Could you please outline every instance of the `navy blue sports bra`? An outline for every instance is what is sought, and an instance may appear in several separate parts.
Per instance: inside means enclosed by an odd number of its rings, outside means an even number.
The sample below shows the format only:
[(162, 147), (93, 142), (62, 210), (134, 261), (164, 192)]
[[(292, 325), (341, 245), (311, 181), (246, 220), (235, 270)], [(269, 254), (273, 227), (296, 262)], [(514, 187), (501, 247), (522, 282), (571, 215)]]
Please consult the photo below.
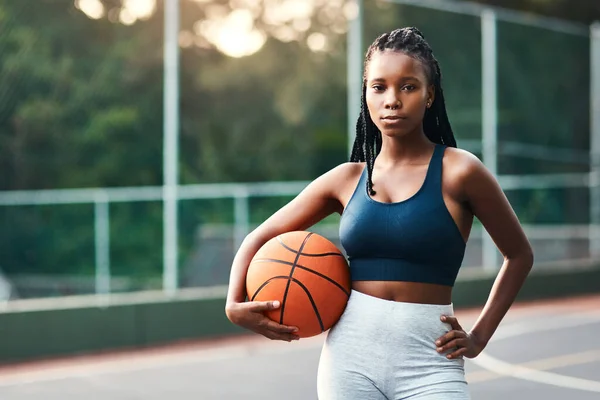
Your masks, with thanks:
[(372, 199), (367, 192), (367, 168), (364, 169), (358, 184), (341, 217), (339, 231), (341, 243), (348, 256), (352, 280), (383, 281), (406, 281), (439, 284), (453, 286), (464, 256), (466, 244), (444, 202), (442, 194), (442, 162), (445, 146), (437, 144), (429, 164), (425, 180), (416, 194), (404, 201), (393, 203), (384, 203)]

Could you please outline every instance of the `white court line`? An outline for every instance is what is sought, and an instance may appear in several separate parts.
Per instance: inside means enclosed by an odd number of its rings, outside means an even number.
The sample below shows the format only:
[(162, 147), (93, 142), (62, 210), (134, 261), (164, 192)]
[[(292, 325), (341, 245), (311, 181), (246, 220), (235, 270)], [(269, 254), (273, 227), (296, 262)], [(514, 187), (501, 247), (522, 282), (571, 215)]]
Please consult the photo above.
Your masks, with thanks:
[[(485, 351), (470, 361), (488, 371), (499, 375), (511, 377), (528, 381), (556, 386), (564, 388), (575, 389), (600, 393), (600, 382), (596, 381), (568, 376), (550, 372), (543, 371), (522, 365), (512, 364), (488, 355)], [(600, 313), (596, 312), (588, 312), (584, 313), (580, 313), (564, 315), (558, 317), (544, 322), (543, 326), (530, 325), (519, 323), (515, 323), (506, 327), (505, 329), (494, 336), (494, 340), (501, 340), (509, 338), (521, 336), (530, 333), (563, 329), (596, 323), (600, 323)], [(582, 317), (590, 317), (593, 319), (585, 320), (566, 320), (563, 318), (579, 318)]]
[(546, 369), (544, 370), (566, 367), (566, 366), (579, 365), (594, 362), (600, 360), (600, 350), (592, 350), (578, 353), (570, 354), (554, 357), (544, 359), (536, 360), (521, 364), (523, 366), (535, 369)]
[(321, 347), (324, 339), (318, 336), (313, 338), (307, 338), (294, 343), (265, 341), (242, 345), (234, 345), (223, 348), (218, 348), (195, 350), (158, 355), (139, 355), (110, 360), (98, 361), (86, 365), (76, 364), (63, 367), (54, 367), (44, 370), (29, 372), (9, 373), (4, 376), (0, 375), (0, 387), (18, 386), (43, 382), (59, 381), (74, 378), (86, 378), (123, 373), (197, 364), (216, 361), (241, 358), (245, 356), (261, 354), (282, 354)]
[[(519, 322), (506, 325), (492, 337), (492, 341), (501, 340), (531, 333), (536, 333), (540, 332), (570, 328), (597, 322), (600, 323), (600, 312), (596, 311), (589, 311), (562, 315), (552, 318), (547, 318), (533, 321), (529, 320), (529, 323), (525, 323)], [(538, 322), (544, 325), (535, 325), (530, 322)]]
[[(232, 345), (225, 347), (177, 352), (158, 355), (151, 355), (145, 354), (120, 357), (116, 359), (90, 362), (62, 367), (53, 367), (43, 370), (0, 375), (0, 387), (18, 386), (43, 382), (58, 381), (73, 378), (87, 378), (102, 375), (107, 375), (148, 370), (167, 367), (180, 366), (223, 360), (239, 358), (253, 354), (283, 354), (289, 352), (309, 350), (322, 347), (324, 339), (324, 334), (311, 338), (303, 339), (295, 343), (264, 341), (257, 341), (250, 344)], [(508, 325), (494, 335), (494, 341), (536, 332), (562, 329), (600, 322), (600, 312), (586, 312), (574, 314), (562, 315), (543, 321), (544, 325), (531, 325), (520, 323)], [(470, 360), (487, 370), (502, 375), (513, 376), (514, 370), (506, 369), (506, 365), (513, 367), (513, 365), (499, 360), (482, 353), (477, 358)], [(575, 379), (575, 385), (579, 387), (588, 387), (588, 383), (600, 385), (600, 382), (590, 381), (569, 377), (563, 378), (569, 378), (567, 384)], [(561, 386), (554, 375), (561, 376), (556, 374), (552, 374), (553, 383)], [(592, 320), (571, 320), (566, 318), (583, 318), (592, 318)]]
[(534, 369), (508, 363), (482, 353), (473, 361), (477, 360), (476, 364), (485, 369), (496, 374), (512, 377), (523, 380), (551, 385), (564, 388), (575, 389), (600, 393), (600, 382), (591, 380), (573, 377)]
[[(564, 367), (578, 365), (600, 361), (600, 350), (592, 350), (583, 352), (535, 360), (515, 365), (519, 366), (539, 370), (547, 370)], [(480, 370), (467, 374), (467, 380), (470, 384), (484, 382), (505, 377), (503, 375), (499, 375), (493, 372), (486, 370)]]

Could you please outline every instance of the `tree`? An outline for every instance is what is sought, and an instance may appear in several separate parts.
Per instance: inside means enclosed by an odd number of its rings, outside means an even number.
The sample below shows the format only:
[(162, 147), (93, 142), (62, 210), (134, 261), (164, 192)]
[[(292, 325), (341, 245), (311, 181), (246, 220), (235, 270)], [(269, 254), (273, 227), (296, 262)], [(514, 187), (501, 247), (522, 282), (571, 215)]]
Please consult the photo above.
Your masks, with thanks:
[[(162, 185), (163, 86), (163, 13), (161, 0), (143, 16), (134, 15), (123, 0), (98, 0), (95, 11), (74, 0), (0, 0), (0, 170), (0, 190)], [(346, 42), (347, 17), (355, 12), (346, 0), (315, 2), (297, 0), (273, 3), (232, 0), (181, 1), (181, 82), (180, 183), (233, 182), (311, 179), (347, 159)], [(589, 65), (586, 40), (512, 26), (500, 25), (500, 138), (587, 149), (589, 96), (585, 95)], [(409, 24), (418, 25), (431, 43), (442, 66), (449, 114), (459, 142), (480, 137), (481, 123), (480, 20), (385, 2), (366, 0), (364, 41), (368, 44), (382, 31)], [(0, 208), (0, 256), (8, 272), (91, 273), (93, 266), (92, 206), (76, 206)], [(161, 203), (111, 205), (112, 261), (114, 273), (145, 276), (159, 273), (161, 266)], [(543, 0), (479, 1), (483, 3), (511, 7), (588, 23), (600, 17), (600, 6), (590, 1)], [(545, 191), (514, 196), (514, 203), (524, 221), (559, 221), (581, 219), (579, 202), (565, 216), (562, 196)], [(194, 227), (204, 222), (232, 222), (230, 202), (185, 202), (181, 203), (182, 257), (192, 245)], [(556, 163), (541, 163), (513, 157), (501, 159), (501, 173), (557, 172)], [(271, 199), (252, 209), (257, 221), (280, 205)], [(235, 46), (227, 48), (223, 41), (233, 28), (246, 27), (227, 41)], [(562, 170), (579, 171), (578, 165), (562, 165)], [(537, 204), (552, 204), (543, 215)], [(568, 83), (559, 78), (570, 75)]]

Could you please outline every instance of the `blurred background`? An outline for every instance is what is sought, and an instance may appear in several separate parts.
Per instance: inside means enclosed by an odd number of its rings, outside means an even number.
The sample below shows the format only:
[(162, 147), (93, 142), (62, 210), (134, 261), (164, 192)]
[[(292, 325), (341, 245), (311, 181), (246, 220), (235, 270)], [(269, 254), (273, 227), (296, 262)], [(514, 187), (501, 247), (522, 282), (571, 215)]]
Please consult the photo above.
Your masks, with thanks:
[[(448, 112), (459, 146), (476, 154), (495, 173), (531, 239), (536, 255), (536, 269), (575, 269), (597, 264), (600, 259), (600, 30), (600, 3), (587, 0), (429, 1), (381, 0), (0, 0), (0, 299), (5, 303), (86, 295), (98, 296), (153, 291), (170, 296), (192, 288), (218, 288), (224, 294), (233, 255), (244, 236), (320, 174), (347, 160), (359, 109), (363, 55), (378, 34), (403, 26), (418, 26), (430, 43), (442, 69)], [(467, 249), (461, 278), (495, 275), (502, 259), (477, 221)], [(337, 217), (332, 216), (313, 228), (337, 243)]]
[[(358, 110), (364, 50), (379, 33), (401, 26), (415, 25), (425, 34), (441, 64), (449, 114), (459, 146), (479, 156), (498, 177), (534, 245), (539, 265), (589, 260), (599, 255), (593, 224), (599, 222), (598, 200), (591, 187), (598, 182), (598, 121), (593, 128), (593, 79), (592, 45), (590, 24), (600, 16), (600, 6), (593, 2), (552, 0), (482, 1), (482, 5), (495, 3), (536, 14), (522, 14), (506, 9), (485, 13), (475, 3), (398, 1), (291, 0), (1, 0), (0, 5), (0, 261), (3, 298), (15, 299), (210, 286), (226, 284), (233, 254), (246, 233), (299, 192), (307, 182), (347, 159)], [(477, 225), (470, 240), (463, 270), (500, 267), (500, 257)], [(333, 240), (337, 240), (337, 218), (331, 217), (314, 228)]]

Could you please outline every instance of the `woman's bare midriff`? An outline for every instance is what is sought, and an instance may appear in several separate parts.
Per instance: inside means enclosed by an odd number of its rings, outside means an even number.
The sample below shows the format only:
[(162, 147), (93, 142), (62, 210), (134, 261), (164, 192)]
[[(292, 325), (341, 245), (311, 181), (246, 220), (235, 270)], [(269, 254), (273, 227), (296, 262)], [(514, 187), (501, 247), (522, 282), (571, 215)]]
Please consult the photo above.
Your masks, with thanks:
[(424, 283), (397, 281), (352, 281), (352, 289), (365, 294), (386, 300), (401, 302), (429, 304), (449, 305), (451, 302), (452, 287), (443, 285)]

